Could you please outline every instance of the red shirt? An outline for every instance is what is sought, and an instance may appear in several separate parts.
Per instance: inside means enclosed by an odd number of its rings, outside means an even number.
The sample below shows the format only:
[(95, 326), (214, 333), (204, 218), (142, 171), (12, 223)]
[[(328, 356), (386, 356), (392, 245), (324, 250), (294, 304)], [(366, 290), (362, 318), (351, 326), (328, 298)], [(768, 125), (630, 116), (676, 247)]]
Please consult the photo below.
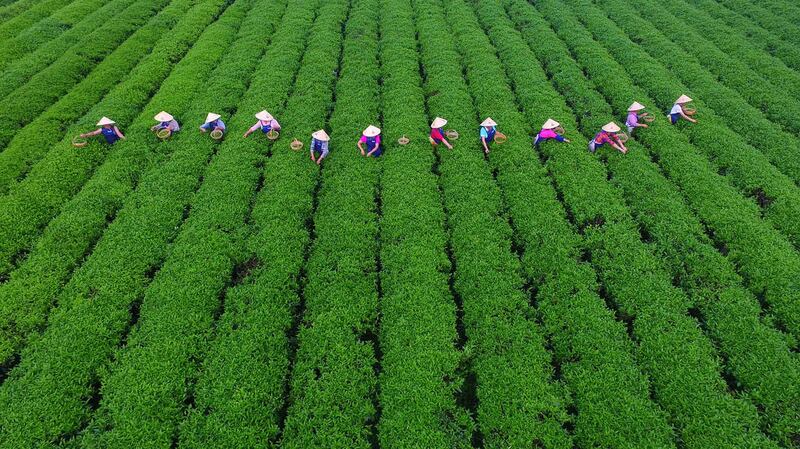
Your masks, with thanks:
[(610, 133), (605, 132), (600, 132), (595, 140), (596, 144), (615, 143), (613, 139), (611, 137)]

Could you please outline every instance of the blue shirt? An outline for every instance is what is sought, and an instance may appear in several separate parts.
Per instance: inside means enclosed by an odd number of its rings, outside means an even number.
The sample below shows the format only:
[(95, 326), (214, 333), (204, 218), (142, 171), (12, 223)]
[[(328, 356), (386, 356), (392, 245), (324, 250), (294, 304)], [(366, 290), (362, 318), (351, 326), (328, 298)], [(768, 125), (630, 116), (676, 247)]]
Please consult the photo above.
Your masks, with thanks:
[(480, 129), (480, 137), (485, 139), (489, 142), (493, 141), (496, 133), (496, 127), (493, 126), (488, 132), (486, 128), (482, 126)]
[(217, 119), (217, 120), (203, 124), (200, 128), (208, 130), (212, 130), (216, 128), (220, 128), (222, 131), (226, 130), (226, 127), (224, 123), (221, 119)]
[(116, 141), (120, 139), (115, 130), (113, 127), (109, 128), (101, 127), (103, 128), (100, 128), (102, 134), (108, 144), (114, 144)]

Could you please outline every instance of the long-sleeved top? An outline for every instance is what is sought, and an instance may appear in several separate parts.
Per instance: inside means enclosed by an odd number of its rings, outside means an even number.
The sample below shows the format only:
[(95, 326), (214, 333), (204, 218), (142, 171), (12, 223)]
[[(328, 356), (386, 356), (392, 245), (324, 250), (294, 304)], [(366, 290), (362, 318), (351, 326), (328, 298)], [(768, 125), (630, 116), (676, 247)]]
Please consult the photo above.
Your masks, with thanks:
[(156, 127), (159, 129), (171, 129), (169, 130), (173, 132), (177, 132), (180, 130), (180, 126), (178, 122), (177, 121), (173, 119), (173, 120), (166, 122), (160, 122), (160, 124)]
[(224, 122), (220, 119), (218, 119), (211, 122), (206, 123), (200, 126), (201, 129), (209, 130), (213, 130), (217, 128), (219, 128), (224, 131), (226, 130), (226, 126)]
[(280, 129), (280, 124), (274, 119), (268, 121), (262, 121), (260, 120), (249, 129), (250, 132), (253, 132), (259, 129), (265, 134), (269, 132), (273, 129)]
[(327, 157), (329, 150), (329, 142), (316, 139), (313, 137), (309, 146), (310, 151), (313, 155), (314, 152), (320, 153), (321, 157)]
[(444, 139), (443, 129), (441, 128), (435, 128), (431, 129), (430, 137), (437, 143), (441, 143)]
[(638, 124), (638, 113), (634, 111), (632, 111), (628, 113), (626, 121), (626, 125), (630, 128), (635, 128)]

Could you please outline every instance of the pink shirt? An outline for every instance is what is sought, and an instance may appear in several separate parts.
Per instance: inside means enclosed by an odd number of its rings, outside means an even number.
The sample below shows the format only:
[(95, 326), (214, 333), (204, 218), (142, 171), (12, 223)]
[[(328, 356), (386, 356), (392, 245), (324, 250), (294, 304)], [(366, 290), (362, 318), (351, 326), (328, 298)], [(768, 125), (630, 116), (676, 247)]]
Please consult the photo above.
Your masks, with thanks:
[(551, 129), (542, 129), (539, 134), (539, 137), (543, 139), (552, 139), (557, 137), (557, 135), (555, 131)]
[[(362, 143), (366, 143), (367, 141), (367, 136), (363, 135), (362, 136), (360, 139), (361, 144)], [(380, 145), (381, 139), (380, 140), (380, 135), (379, 135), (375, 137), (375, 141), (376, 145)]]
[(270, 125), (272, 129), (280, 129), (280, 126), (277, 120), (273, 119), (272, 120), (268, 122), (259, 120), (256, 124), (251, 127), (250, 130), (251, 132), (255, 131), (259, 129), (264, 125)]

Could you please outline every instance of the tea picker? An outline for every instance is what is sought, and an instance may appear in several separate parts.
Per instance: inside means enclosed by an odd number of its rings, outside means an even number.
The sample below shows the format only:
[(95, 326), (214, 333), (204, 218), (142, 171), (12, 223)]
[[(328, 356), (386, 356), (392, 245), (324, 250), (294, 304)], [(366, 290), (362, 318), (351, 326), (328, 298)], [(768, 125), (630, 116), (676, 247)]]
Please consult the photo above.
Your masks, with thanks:
[(541, 142), (549, 139), (553, 139), (559, 142), (571, 143), (569, 142), (571, 141), (563, 137), (564, 131), (559, 122), (549, 118), (542, 126), (541, 130), (534, 139), (534, 145), (538, 148)]
[(503, 144), (508, 138), (497, 130), (497, 123), (488, 116), (480, 125), (480, 133), (479, 131), (480, 138), (485, 154), (489, 154), (489, 143), (495, 142), (498, 144)]
[(672, 124), (676, 124), (681, 117), (692, 123), (697, 123), (696, 119), (691, 118), (690, 116), (695, 114), (696, 110), (686, 104), (692, 101), (692, 99), (686, 95), (681, 95), (675, 102), (669, 114), (670, 119)]
[(637, 102), (635, 102), (629, 105), (627, 118), (625, 123), (630, 135), (637, 127), (648, 128), (647, 123), (641, 123), (640, 119), (647, 122), (652, 122), (655, 117), (645, 112), (639, 112), (645, 109), (645, 106)]
[(373, 125), (369, 125), (362, 133), (362, 135), (357, 144), (358, 147), (361, 152), (362, 156), (371, 157), (380, 157), (382, 154), (381, 135), (380, 137), (381, 130)]
[(628, 151), (624, 144), (617, 133), (622, 129), (612, 121), (602, 127), (601, 131), (595, 135), (589, 143), (588, 147), (590, 152), (594, 153), (599, 148), (605, 144), (608, 144), (624, 154)]
[(329, 152), (329, 142), (330, 138), (323, 128), (311, 134), (313, 135), (309, 146), (310, 152), (310, 158), (318, 165), (320, 165), (323, 159), (326, 158)]
[(153, 118), (159, 123), (151, 127), (151, 131), (155, 132), (158, 137), (162, 139), (166, 139), (174, 133), (180, 131), (180, 126), (173, 116), (165, 111), (161, 111)]
[(449, 143), (445, 136), (446, 136), (446, 132), (444, 130), (444, 126), (448, 123), (447, 120), (440, 117), (436, 117), (429, 127), (431, 127), (431, 131), (429, 136), (429, 140), (434, 147), (438, 146), (440, 144), (444, 144), (448, 149), (452, 150), (453, 146)]
[(254, 115), (259, 120), (251, 127), (250, 127), (243, 137), (245, 138), (255, 131), (260, 130), (271, 140), (276, 140), (279, 134), (278, 131), (282, 128), (278, 122), (270, 113), (265, 110), (263, 110)]
[[(114, 121), (106, 117), (102, 117), (96, 126), (100, 127), (97, 130), (87, 133), (80, 134), (78, 138), (83, 139), (101, 134), (102, 134), (108, 144), (113, 145), (118, 139), (125, 139), (125, 137), (116, 125)], [(75, 139), (73, 141), (73, 145), (77, 147), (85, 146), (86, 142)]]
[(226, 126), (219, 114), (213, 113), (208, 113), (206, 118), (204, 124), (199, 127), (200, 132), (205, 133), (211, 131), (211, 137), (216, 140), (221, 138), (224, 134), (226, 130)]

